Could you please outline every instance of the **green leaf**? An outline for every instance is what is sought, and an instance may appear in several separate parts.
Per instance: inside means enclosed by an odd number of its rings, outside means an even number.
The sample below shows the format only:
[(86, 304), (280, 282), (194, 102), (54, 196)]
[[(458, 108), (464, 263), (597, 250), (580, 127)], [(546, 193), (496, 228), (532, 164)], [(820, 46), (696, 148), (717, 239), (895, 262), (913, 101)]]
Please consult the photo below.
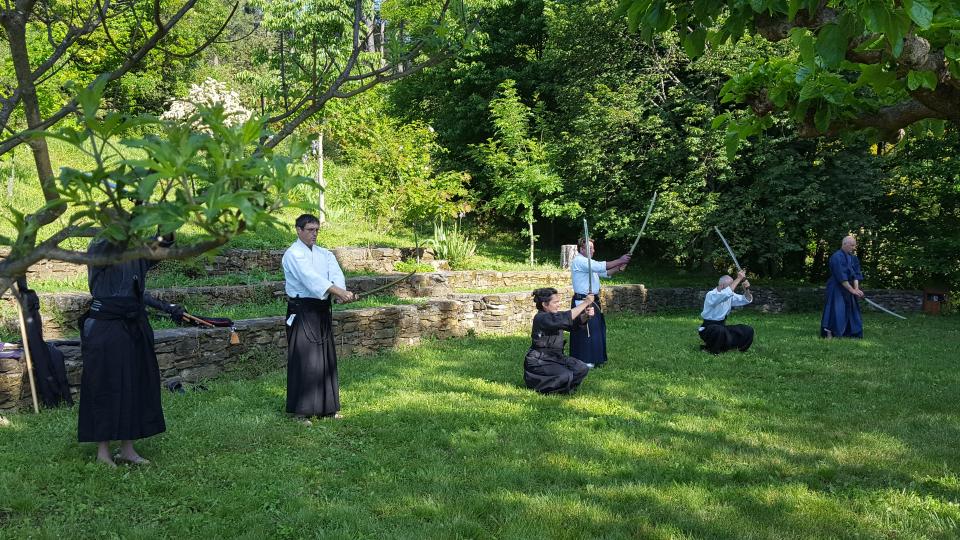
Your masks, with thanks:
[(832, 115), (830, 105), (822, 103), (815, 113), (814, 118), (814, 122), (817, 129), (821, 132), (826, 132), (829, 127)]
[(833, 69), (838, 67), (845, 56), (848, 45), (848, 36), (845, 30), (839, 24), (831, 23), (823, 27), (818, 34), (816, 42), (816, 51), (822, 59), (825, 65), (829, 68)]
[(946, 128), (946, 120), (928, 120), (927, 124), (930, 129), (935, 136), (940, 137), (944, 135)]
[(788, 21), (792, 22), (795, 18), (797, 13), (802, 6), (802, 0), (789, 0), (788, 9)]
[(684, 49), (687, 55), (692, 58), (696, 58), (702, 55), (705, 49), (705, 45), (707, 33), (705, 28), (701, 27), (688, 34), (684, 37), (683, 44)]
[(815, 59), (816, 47), (815, 40), (809, 33), (804, 32), (798, 34), (795, 40), (799, 47), (801, 62), (812, 69), (816, 67)]
[(944, 51), (946, 57), (953, 60), (960, 60), (960, 45), (952, 43), (945, 46)]
[(948, 70), (952, 77), (956, 79), (960, 79), (960, 63), (956, 60), (950, 60), (948, 63)]
[(728, 122), (729, 118), (729, 113), (724, 113), (716, 116), (711, 122), (711, 129), (717, 129), (721, 126)]
[(80, 91), (76, 97), (76, 99), (83, 113), (85, 122), (89, 123), (95, 121), (96, 116), (105, 87), (108, 81), (108, 77), (102, 74), (88, 87)]
[(928, 0), (906, 0), (904, 4), (908, 11), (909, 16), (920, 28), (925, 29), (929, 27), (933, 19), (934, 11), (933, 7)]
[(931, 90), (935, 90), (937, 85), (938, 79), (936, 73), (929, 71), (914, 71), (912, 70), (908, 72), (907, 81), (907, 88), (912, 91), (921, 88), (926, 88)]
[(732, 162), (735, 158), (740, 144), (740, 136), (737, 130), (728, 130), (725, 135), (725, 148), (727, 159)]
[(891, 86), (896, 82), (897, 76), (895, 72), (885, 71), (882, 65), (878, 64), (865, 64), (860, 66), (861, 74), (856, 84), (859, 86), (868, 85), (877, 91)]

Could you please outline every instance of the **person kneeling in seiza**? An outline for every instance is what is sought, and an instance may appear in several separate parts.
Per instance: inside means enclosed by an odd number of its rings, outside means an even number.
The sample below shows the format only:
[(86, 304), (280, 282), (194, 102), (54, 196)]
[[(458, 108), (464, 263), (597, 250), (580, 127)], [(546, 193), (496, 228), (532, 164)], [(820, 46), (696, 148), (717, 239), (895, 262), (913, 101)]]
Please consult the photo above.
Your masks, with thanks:
[(524, 379), (527, 387), (542, 393), (570, 393), (577, 389), (590, 370), (587, 364), (576, 358), (564, 354), (565, 341), (562, 332), (583, 327), (596, 311), (592, 306), (595, 299), (594, 295), (588, 294), (578, 306), (566, 311), (559, 310), (561, 304), (559, 292), (553, 288), (541, 288), (534, 291), (532, 295), (538, 311), (533, 320), (531, 336), (532, 343), (524, 362)]
[[(698, 329), (699, 336), (704, 342), (700, 349), (716, 354), (728, 351), (735, 348), (743, 352), (747, 351), (753, 343), (754, 331), (752, 327), (740, 324), (727, 326), (725, 320), (733, 307), (743, 306), (752, 302), (753, 298), (745, 271), (739, 270), (736, 280), (726, 275), (720, 278), (717, 287), (706, 293), (704, 300), (704, 308), (702, 312), (703, 323)], [(734, 292), (737, 286), (743, 284), (743, 294), (738, 294)]]

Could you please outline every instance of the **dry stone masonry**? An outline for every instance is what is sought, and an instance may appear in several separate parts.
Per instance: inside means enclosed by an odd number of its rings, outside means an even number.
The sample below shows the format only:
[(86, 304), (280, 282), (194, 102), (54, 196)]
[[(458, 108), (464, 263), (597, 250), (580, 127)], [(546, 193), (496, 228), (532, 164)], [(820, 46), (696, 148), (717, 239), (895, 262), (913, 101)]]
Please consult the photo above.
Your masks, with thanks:
[[(491, 294), (453, 294), (418, 305), (401, 305), (334, 312), (334, 336), (340, 357), (368, 354), (385, 349), (419, 344), (425, 338), (447, 339), (471, 334), (500, 334), (522, 332), (528, 329), (535, 311), (529, 291)], [(229, 345), (229, 329), (180, 328), (156, 331), (156, 348), (163, 380), (179, 377), (191, 381), (207, 379), (241, 367), (254, 353), (267, 357), (279, 367), (284, 364), (286, 343), (283, 317), (236, 321), (241, 345)], [(695, 318), (699, 312), (705, 290), (689, 288), (664, 288), (648, 289), (642, 285), (605, 286), (601, 299), (607, 313), (623, 312), (652, 313), (667, 311), (683, 311)], [(22, 361), (0, 359), (0, 411), (28, 405), (29, 389)], [(768, 312), (783, 312), (802, 301), (821, 301), (823, 289), (804, 289), (757, 289), (753, 309)], [(888, 307), (905, 312), (918, 312), (921, 306), (921, 293), (910, 291), (873, 291), (872, 298)], [(75, 388), (79, 385), (81, 364), (79, 347), (75, 341), (59, 345), (66, 357), (70, 382)], [(560, 287), (563, 305), (569, 305), (572, 290)], [(499, 273), (482, 273), (482, 279), (502, 280), (507, 278), (491, 276)], [(521, 279), (537, 281), (549, 277), (526, 275)]]

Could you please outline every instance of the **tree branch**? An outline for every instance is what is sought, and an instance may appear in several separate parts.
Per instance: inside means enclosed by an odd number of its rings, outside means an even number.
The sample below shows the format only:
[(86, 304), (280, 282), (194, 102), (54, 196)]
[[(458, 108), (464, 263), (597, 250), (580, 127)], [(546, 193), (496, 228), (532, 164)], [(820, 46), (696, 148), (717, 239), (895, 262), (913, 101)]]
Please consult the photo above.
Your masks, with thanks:
[(197, 256), (210, 250), (225, 245), (229, 238), (223, 237), (188, 246), (180, 246), (173, 248), (167, 248), (156, 245), (149, 245), (127, 250), (121, 253), (111, 253), (91, 254), (84, 252), (67, 250), (51, 245), (42, 244), (33, 249), (28, 255), (14, 260), (6, 259), (0, 262), (0, 279), (7, 278), (14, 278), (24, 275), (30, 266), (44, 259), (57, 260), (82, 265), (109, 265), (139, 259), (161, 260), (170, 259), (183, 259)]
[(239, 2), (236, 2), (233, 6), (232, 10), (218, 30), (213, 34), (202, 44), (189, 53), (176, 53), (168, 50), (158, 45), (157, 49), (171, 56), (182, 58), (188, 58), (198, 54), (215, 42), (217, 38), (221, 35), (234, 16), (239, 6)]
[(861, 128), (873, 128), (878, 130), (884, 140), (889, 140), (902, 129), (918, 121), (932, 118), (943, 119), (945, 118), (915, 99), (911, 99), (891, 106), (885, 107), (878, 110), (865, 112), (853, 118), (847, 119), (834, 123), (825, 131), (818, 130), (810, 116), (799, 128), (799, 136), (806, 138), (835, 135), (851, 124)]
[[(122, 76), (138, 64), (143, 57), (151, 50), (156, 47), (157, 43), (192, 9), (198, 0), (188, 0), (182, 5), (180, 10), (157, 30), (152, 36), (132, 54), (125, 61), (119, 68), (105, 74), (108, 81), (114, 81)], [(75, 110), (77, 101), (71, 100), (32, 129), (45, 130)], [(26, 141), (29, 137), (22, 132), (14, 136), (0, 142), (0, 156), (14, 147)]]

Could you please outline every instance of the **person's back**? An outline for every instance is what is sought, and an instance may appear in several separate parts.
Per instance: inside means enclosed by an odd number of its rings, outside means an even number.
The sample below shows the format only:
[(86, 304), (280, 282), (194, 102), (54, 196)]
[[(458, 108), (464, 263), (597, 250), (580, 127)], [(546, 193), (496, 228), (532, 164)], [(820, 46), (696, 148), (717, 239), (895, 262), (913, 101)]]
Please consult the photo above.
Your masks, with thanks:
[[(81, 352), (83, 364), (78, 422), (78, 441), (98, 443), (98, 459), (112, 466), (116, 460), (138, 463), (147, 463), (133, 448), (131, 441), (156, 435), (166, 430), (160, 395), (160, 372), (154, 349), (154, 335), (144, 308), (151, 299), (145, 292), (146, 271), (155, 263), (140, 259), (113, 264), (88, 267), (88, 287), (93, 298), (89, 311), (81, 320)], [(108, 241), (98, 240), (90, 243), (88, 252), (94, 254), (108, 254), (122, 249)], [(123, 441), (120, 453), (110, 458), (109, 442), (114, 440)]]

